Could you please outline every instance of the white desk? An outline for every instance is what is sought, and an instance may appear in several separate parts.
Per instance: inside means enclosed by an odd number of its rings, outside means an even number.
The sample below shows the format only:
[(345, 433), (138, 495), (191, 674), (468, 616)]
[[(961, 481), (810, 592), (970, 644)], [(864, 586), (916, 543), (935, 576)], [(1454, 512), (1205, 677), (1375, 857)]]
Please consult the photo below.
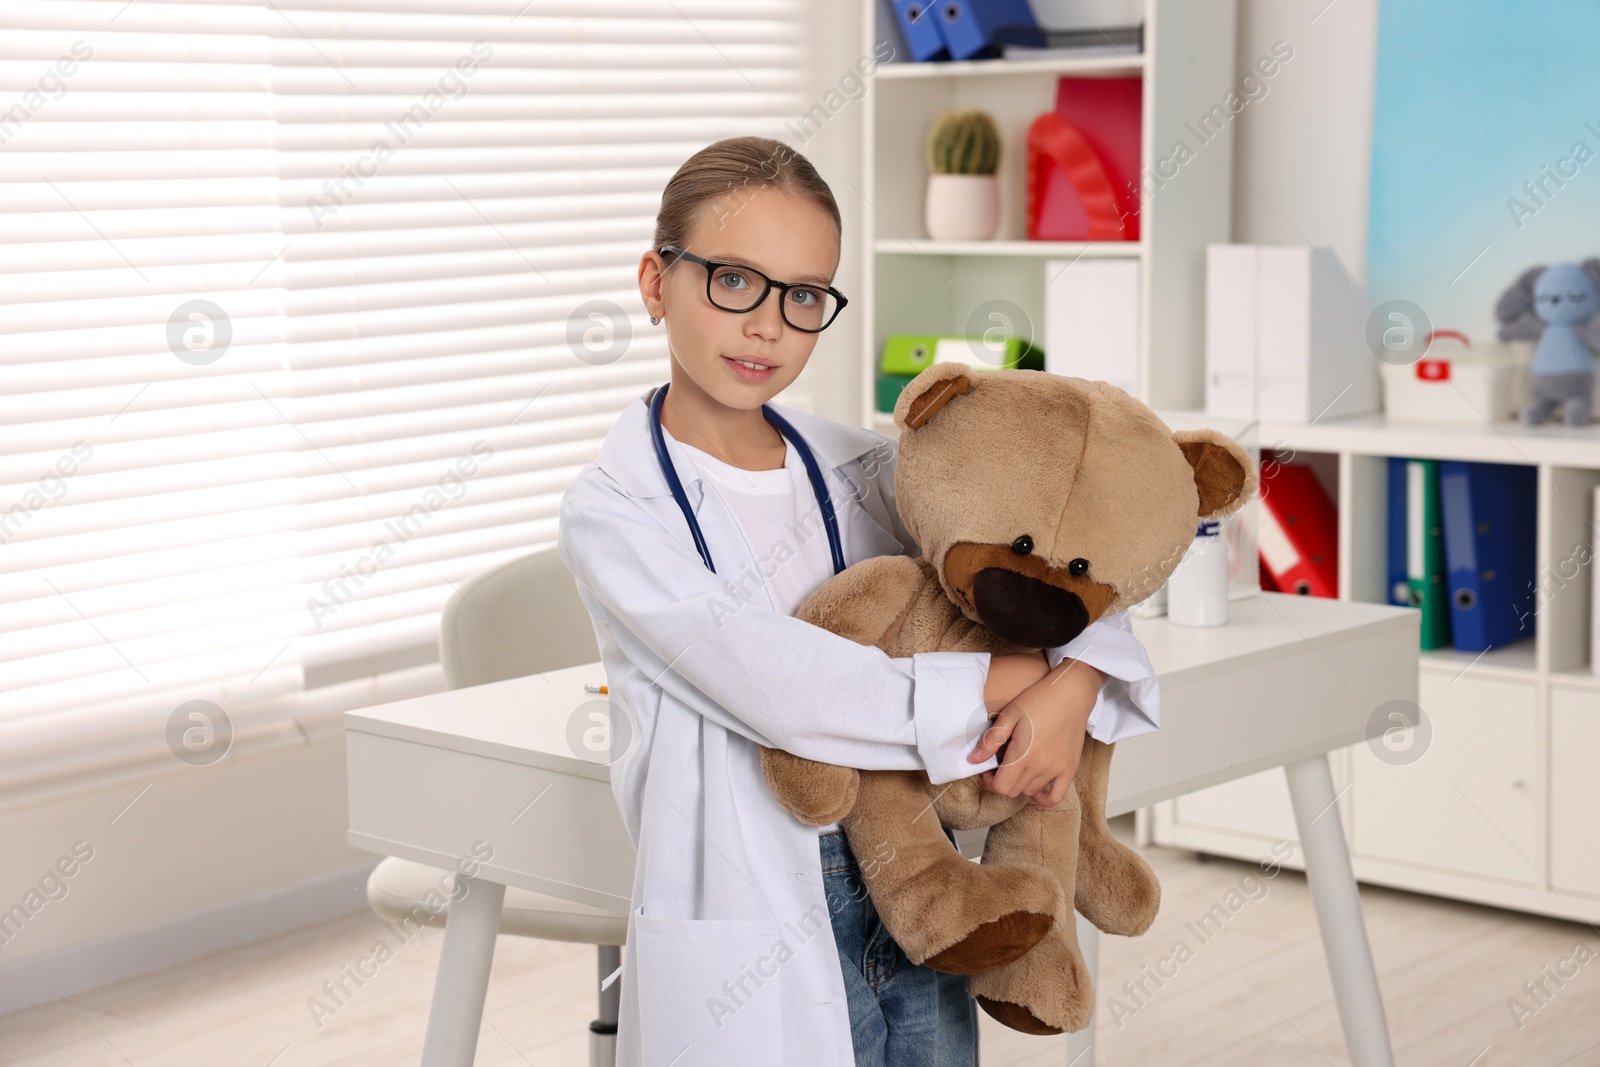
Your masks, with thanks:
[[(627, 914), (636, 855), (611, 797), (608, 766), (569, 741), (569, 721), (584, 702), (606, 699), (584, 692), (583, 684), (605, 681), (597, 663), (346, 712), (351, 846), (450, 869), (480, 841), (494, 848), (463, 900), (450, 911), (423, 1058), (424, 1067), (469, 1067), (473, 1058), (505, 885), (518, 886)], [(1134, 621), (1162, 683), (1163, 722), (1160, 731), (1118, 744), (1109, 787), (1108, 813), (1112, 815), (1276, 766), (1286, 768), (1313, 898), (1343, 1026), (1356, 1067), (1392, 1067), (1386, 1023), (1325, 753), (1364, 739), (1375, 711), (1389, 700), (1417, 701), (1419, 614), (1408, 609), (1270, 594), (1230, 604), (1230, 623), (1216, 629), (1185, 629), (1159, 619)], [(1069, 1059), (1093, 1043), (1093, 1028), (1069, 1037)], [(1092, 928), (1079, 921), (1091, 967), (1095, 946)], [(982, 838), (963, 835), (963, 849), (973, 856)]]

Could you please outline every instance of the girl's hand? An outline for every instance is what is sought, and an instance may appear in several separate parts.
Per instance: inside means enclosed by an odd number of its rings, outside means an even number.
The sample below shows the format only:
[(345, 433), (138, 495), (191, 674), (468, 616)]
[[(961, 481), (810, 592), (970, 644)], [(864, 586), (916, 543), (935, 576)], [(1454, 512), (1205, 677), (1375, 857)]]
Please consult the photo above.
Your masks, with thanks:
[(1008, 796), (1026, 795), (1045, 807), (1060, 803), (1071, 783), (1080, 759), (1087, 720), (1095, 704), (1105, 675), (1088, 664), (1066, 659), (1042, 679), (1030, 685), (1003, 707), (969, 758), (973, 762), (983, 762), (1003, 746), (1007, 749), (997, 770), (983, 772), (983, 788)]

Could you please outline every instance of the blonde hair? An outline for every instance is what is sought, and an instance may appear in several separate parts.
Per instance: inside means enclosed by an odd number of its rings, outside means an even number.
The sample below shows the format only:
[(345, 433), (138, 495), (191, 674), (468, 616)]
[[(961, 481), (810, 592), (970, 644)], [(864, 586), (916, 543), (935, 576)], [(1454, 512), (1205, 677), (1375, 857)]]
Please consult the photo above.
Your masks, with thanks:
[(841, 216), (831, 189), (808, 160), (790, 146), (778, 140), (756, 136), (740, 136), (717, 141), (697, 151), (680, 166), (665, 187), (657, 217), (652, 252), (672, 243), (683, 248), (700, 207), (720, 197), (772, 187), (789, 192), (822, 208), (834, 222), (836, 235), (842, 236)]

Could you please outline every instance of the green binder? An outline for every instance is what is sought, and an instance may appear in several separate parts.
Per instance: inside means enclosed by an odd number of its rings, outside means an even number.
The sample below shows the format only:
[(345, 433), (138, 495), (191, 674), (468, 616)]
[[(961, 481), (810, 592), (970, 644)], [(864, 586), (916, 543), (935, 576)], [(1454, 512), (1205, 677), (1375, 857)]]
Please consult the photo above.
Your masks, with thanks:
[[(1006, 338), (1003, 353), (998, 361), (990, 362), (975, 355), (983, 351), (984, 339), (975, 337), (932, 335), (891, 335), (886, 338), (879, 369), (884, 375), (914, 376), (937, 362), (959, 361), (973, 363), (979, 370), (1002, 369), (1019, 369), (1044, 370), (1043, 351), (1026, 339), (1018, 337)], [(956, 353), (951, 353), (948, 346), (961, 346)], [(942, 360), (939, 352), (941, 346), (947, 346)]]
[(905, 377), (913, 377), (935, 362), (934, 355), (939, 337), (929, 335), (891, 335), (886, 339), (879, 369), (885, 375)]
[(893, 375), (879, 374), (875, 379), (876, 391), (875, 395), (876, 411), (883, 413), (892, 413), (901, 392), (908, 383), (914, 379), (915, 375)]
[(1421, 610), (1420, 645), (1423, 650), (1450, 646), (1452, 642), (1450, 608), (1440, 500), (1438, 462), (1434, 460), (1407, 460), (1407, 485), (1406, 574), (1412, 603)]

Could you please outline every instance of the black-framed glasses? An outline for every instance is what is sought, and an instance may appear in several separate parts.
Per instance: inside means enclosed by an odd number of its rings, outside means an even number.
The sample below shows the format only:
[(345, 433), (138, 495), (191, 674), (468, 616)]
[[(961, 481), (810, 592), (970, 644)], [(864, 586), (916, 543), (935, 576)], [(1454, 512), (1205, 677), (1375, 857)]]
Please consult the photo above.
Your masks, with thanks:
[(734, 263), (711, 261), (672, 244), (659, 249), (661, 255), (673, 255), (701, 265), (707, 269), (707, 297), (716, 308), (737, 313), (750, 312), (760, 305), (773, 288), (781, 290), (780, 313), (786, 324), (803, 332), (819, 333), (831, 324), (848, 300), (833, 287), (775, 281), (754, 268)]

